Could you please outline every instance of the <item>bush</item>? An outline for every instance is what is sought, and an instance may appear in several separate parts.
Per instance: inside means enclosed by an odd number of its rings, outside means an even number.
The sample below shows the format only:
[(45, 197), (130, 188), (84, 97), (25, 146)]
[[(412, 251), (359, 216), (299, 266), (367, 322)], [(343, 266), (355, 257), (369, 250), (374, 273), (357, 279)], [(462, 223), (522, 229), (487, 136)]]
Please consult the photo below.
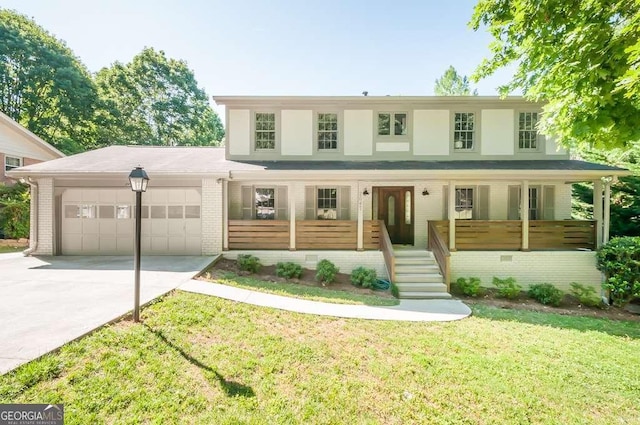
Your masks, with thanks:
[(371, 288), (377, 280), (377, 274), (375, 270), (367, 268), (361, 266), (353, 270), (350, 277), (352, 284), (356, 286), (360, 286), (366, 288)]
[(316, 277), (315, 275), (316, 280), (322, 283), (323, 285), (333, 283), (339, 270), (339, 268), (335, 266), (336, 265), (327, 259), (323, 259), (318, 263), (317, 268)]
[(606, 275), (606, 280), (602, 287), (609, 290), (611, 299), (616, 306), (620, 306), (625, 304), (635, 298), (640, 298), (640, 237), (621, 237), (613, 239), (599, 249), (597, 253), (597, 268)]
[(262, 266), (260, 262), (259, 258), (255, 257), (254, 255), (243, 254), (238, 256), (237, 262), (240, 270), (247, 271), (251, 273), (255, 273), (259, 272)]
[(392, 295), (396, 298), (399, 298), (399, 289), (392, 281), (390, 284), (390, 291)]
[(301, 266), (292, 262), (278, 262), (276, 265), (276, 276), (283, 277), (287, 279), (294, 278), (301, 278), (303, 270)]
[(559, 306), (563, 298), (563, 293), (557, 288), (551, 284), (547, 283), (541, 283), (532, 285), (531, 285), (528, 291), (528, 295), (542, 304), (547, 305), (555, 306)]
[(602, 306), (602, 302), (601, 298), (597, 295), (596, 290), (592, 287), (580, 284), (581, 283), (573, 282), (571, 284), (571, 294), (579, 300), (580, 304), (591, 307), (595, 307)]
[(476, 297), (482, 293), (481, 282), (479, 278), (474, 277), (470, 277), (468, 280), (462, 277), (457, 279), (456, 284), (457, 288), (464, 294), (469, 296)]
[(503, 298), (512, 299), (517, 298), (520, 294), (522, 287), (516, 283), (516, 280), (512, 277), (502, 279), (495, 277), (493, 279), (493, 283), (498, 289), (498, 296)]
[(0, 183), (0, 229), (6, 238), (12, 239), (29, 238), (30, 210), (30, 198), (28, 185), (20, 183), (10, 186), (5, 186)]

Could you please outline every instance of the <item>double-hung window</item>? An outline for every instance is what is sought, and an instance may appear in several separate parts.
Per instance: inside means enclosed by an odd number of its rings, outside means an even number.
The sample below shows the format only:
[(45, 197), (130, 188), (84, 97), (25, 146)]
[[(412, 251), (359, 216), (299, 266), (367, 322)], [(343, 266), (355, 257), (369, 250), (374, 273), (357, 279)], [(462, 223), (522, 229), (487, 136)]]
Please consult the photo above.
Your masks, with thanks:
[(538, 145), (537, 141), (538, 137), (537, 127), (538, 117), (538, 112), (519, 112), (518, 129), (518, 146), (520, 150), (538, 150)]
[(275, 202), (275, 188), (255, 188), (255, 213), (256, 219), (267, 220), (274, 220), (276, 215)]
[(408, 129), (407, 113), (403, 112), (396, 112), (392, 113), (388, 112), (383, 112), (378, 114), (378, 136), (406, 136)]
[(15, 157), (5, 156), (5, 171), (9, 171), (22, 165), (22, 162), (21, 158)]
[(337, 219), (338, 214), (337, 205), (338, 199), (337, 188), (318, 188), (316, 202), (317, 200), (317, 218), (327, 220), (333, 220)]
[(454, 149), (459, 151), (472, 150), (474, 146), (475, 120), (475, 116), (473, 112), (456, 112), (454, 116)]
[(276, 132), (275, 113), (269, 113), (259, 112), (255, 114), (255, 146), (256, 150), (274, 150), (276, 141)]
[(317, 136), (318, 150), (322, 151), (331, 150), (336, 150), (338, 146), (338, 115), (335, 113), (318, 113), (317, 118)]
[(473, 219), (474, 199), (474, 188), (455, 188), (455, 219)]

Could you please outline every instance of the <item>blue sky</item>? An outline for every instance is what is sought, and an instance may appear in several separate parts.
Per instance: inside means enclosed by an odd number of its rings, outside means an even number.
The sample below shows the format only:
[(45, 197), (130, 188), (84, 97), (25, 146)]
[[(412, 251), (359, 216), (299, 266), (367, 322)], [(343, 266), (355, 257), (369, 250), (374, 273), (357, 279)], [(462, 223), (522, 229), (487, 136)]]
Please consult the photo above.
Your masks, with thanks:
[[(467, 26), (475, 1), (471, 0), (436, 1), (432, 0), (396, 2), (347, 0), (343, 1), (225, 0), (200, 1), (194, 0), (0, 0), (0, 6), (25, 14), (66, 43), (93, 72), (116, 61), (127, 62), (145, 46), (163, 50), (171, 57), (186, 60), (201, 86), (211, 95), (360, 95), (364, 89), (372, 95), (432, 95), (435, 80), (451, 65), (468, 76), (487, 53), (490, 37), (485, 31), (473, 32)], [(496, 95), (498, 86), (511, 78), (508, 69), (475, 85), (480, 95)]]

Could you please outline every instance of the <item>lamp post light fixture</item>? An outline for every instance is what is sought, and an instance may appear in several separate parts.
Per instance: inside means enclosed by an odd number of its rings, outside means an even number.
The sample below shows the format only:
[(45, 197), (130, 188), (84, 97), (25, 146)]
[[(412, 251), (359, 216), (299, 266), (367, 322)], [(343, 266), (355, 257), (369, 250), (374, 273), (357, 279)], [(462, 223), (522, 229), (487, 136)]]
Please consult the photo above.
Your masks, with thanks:
[(139, 166), (132, 170), (129, 176), (129, 179), (132, 191), (136, 192), (135, 229), (134, 266), (135, 272), (135, 282), (134, 303), (133, 318), (134, 322), (140, 322), (140, 270), (141, 236), (141, 219), (142, 207), (141, 202), (142, 192), (146, 191), (149, 179), (147, 173)]

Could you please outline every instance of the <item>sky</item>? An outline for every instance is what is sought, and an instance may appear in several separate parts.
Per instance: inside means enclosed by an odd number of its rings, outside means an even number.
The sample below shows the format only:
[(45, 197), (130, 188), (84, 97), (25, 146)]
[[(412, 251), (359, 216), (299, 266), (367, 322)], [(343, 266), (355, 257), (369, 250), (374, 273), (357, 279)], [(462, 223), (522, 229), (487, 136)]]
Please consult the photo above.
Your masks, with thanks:
[[(163, 50), (169, 57), (185, 60), (193, 71), (200, 86), (211, 96), (246, 95), (359, 95), (366, 90), (371, 95), (432, 95), (435, 80), (452, 64), (460, 74), (469, 75), (489, 52), (490, 35), (484, 31), (473, 32), (468, 25), (476, 0), (431, 0), (395, 2), (372, 0), (287, 0), (0, 0), (0, 7), (14, 10), (33, 18), (41, 26), (66, 43), (93, 73), (115, 61), (127, 62), (145, 47)], [(497, 87), (509, 81), (511, 70), (505, 70), (474, 85), (480, 95), (497, 95)]]

